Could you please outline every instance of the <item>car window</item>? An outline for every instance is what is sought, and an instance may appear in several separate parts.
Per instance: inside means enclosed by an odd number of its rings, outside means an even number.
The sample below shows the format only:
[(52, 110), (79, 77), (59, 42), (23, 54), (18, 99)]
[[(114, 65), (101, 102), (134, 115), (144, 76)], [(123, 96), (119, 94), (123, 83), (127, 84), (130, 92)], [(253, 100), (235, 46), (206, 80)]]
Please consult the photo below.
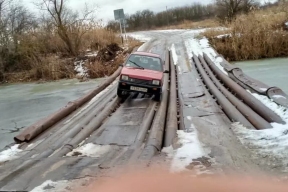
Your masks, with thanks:
[(130, 67), (143, 67), (144, 69), (148, 69), (158, 71), (163, 71), (162, 64), (160, 59), (156, 57), (145, 56), (141, 55), (136, 55), (132, 54), (127, 61), (125, 65), (125, 66)]

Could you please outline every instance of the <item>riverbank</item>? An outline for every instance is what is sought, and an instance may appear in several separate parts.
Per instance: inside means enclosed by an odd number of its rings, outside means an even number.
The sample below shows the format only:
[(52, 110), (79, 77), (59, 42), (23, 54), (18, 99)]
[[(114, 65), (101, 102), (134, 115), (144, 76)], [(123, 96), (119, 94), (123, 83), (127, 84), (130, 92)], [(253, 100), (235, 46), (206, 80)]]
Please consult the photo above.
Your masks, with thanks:
[(205, 32), (201, 34), (208, 38), (211, 45), (217, 52), (221, 54), (229, 61), (255, 60), (265, 58), (288, 57), (288, 3), (283, 3), (281, 5), (263, 10), (256, 10), (249, 13), (250, 14), (239, 15), (231, 24), (227, 25), (227, 30), (221, 30), (213, 29), (205, 31)]
[(118, 68), (119, 64), (123, 63), (127, 54), (131, 53), (134, 48), (139, 46), (142, 44), (141, 42), (131, 38), (129, 38), (124, 46), (121, 46), (116, 43), (111, 43), (107, 45), (99, 50), (88, 50), (80, 56), (72, 58), (68, 58), (62, 57), (56, 54), (44, 57), (46, 61), (41, 64), (41, 67), (37, 67), (27, 70), (23, 70), (15, 72), (8, 73), (4, 73), (4, 76), (0, 84), (24, 83), (31, 82), (43, 83), (48, 82), (52, 82), (57, 81), (63, 79), (72, 79), (76, 78), (82, 81), (86, 81), (89, 79), (94, 79), (109, 76)]

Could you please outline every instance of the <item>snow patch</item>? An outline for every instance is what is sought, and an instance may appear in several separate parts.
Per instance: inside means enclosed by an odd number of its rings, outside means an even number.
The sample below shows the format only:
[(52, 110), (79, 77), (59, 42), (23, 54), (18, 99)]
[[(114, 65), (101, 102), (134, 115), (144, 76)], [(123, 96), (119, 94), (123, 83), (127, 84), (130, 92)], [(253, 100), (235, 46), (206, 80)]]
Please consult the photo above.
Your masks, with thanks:
[(287, 108), (278, 105), (272, 100), (265, 96), (256, 94), (249, 91), (247, 91), (251, 94), (257, 99), (273, 111), (283, 119), (287, 123), (284, 125), (276, 123), (271, 123), (273, 128), (269, 129), (261, 130), (250, 130), (237, 123), (232, 125), (232, 128), (240, 140), (242, 144), (251, 150), (256, 153), (255, 154), (261, 158), (268, 159), (268, 164), (272, 166), (276, 165), (282, 165), (286, 168), (283, 168), (283, 172), (288, 172), (286, 166), (288, 163), (288, 155), (287, 151), (288, 145), (288, 113)]
[(208, 56), (213, 62), (223, 73), (227, 75), (227, 73), (221, 65), (221, 61), (222, 63), (223, 61), (222, 57), (219, 57), (212, 47), (211, 49), (211, 47), (207, 38), (203, 38), (199, 40), (194, 38), (185, 41), (185, 45), (190, 59), (194, 55), (192, 54), (193, 52), (196, 56), (201, 55), (202, 57), (205, 52)]
[(220, 39), (224, 37), (231, 37), (233, 35), (229, 34), (224, 34), (220, 35), (217, 36), (215, 37)]
[(182, 74), (181, 68), (178, 64), (178, 73), (181, 74)]
[(77, 76), (80, 77), (86, 77), (90, 76), (88, 74), (88, 69), (84, 66), (85, 62), (86, 61), (81, 60), (80, 61), (76, 61), (74, 64), (75, 68), (73, 69), (77, 72)]
[(287, 98), (281, 95), (273, 95), (273, 98), (280, 98), (287, 99)]
[(188, 120), (192, 120), (192, 117), (191, 116), (187, 116), (187, 118)]
[(178, 61), (178, 57), (176, 51), (175, 46), (173, 43), (171, 47), (171, 52), (174, 63), (174, 65), (177, 65)]
[[(197, 132), (193, 124), (191, 124), (190, 132), (186, 132), (182, 130), (177, 131), (178, 137), (178, 144), (182, 145), (181, 146), (180, 148), (174, 150), (172, 146), (167, 147), (163, 148), (162, 152), (166, 153), (168, 157), (168, 158), (172, 159), (171, 170), (173, 172), (181, 172), (187, 170), (187, 166), (189, 166), (193, 161), (194, 160), (198, 158), (206, 157), (206, 154), (198, 138)], [(195, 170), (200, 174), (199, 170)]]
[[(260, 95), (256, 93), (251, 93), (248, 89), (247, 91), (251, 94), (257, 99), (273, 111), (278, 115), (286, 122), (288, 123), (288, 115), (287, 108), (279, 105), (274, 102), (273, 101), (273, 100), (268, 98), (268, 97), (261, 95)], [(288, 129), (288, 124), (286, 125), (287, 127)]]
[(90, 52), (85, 54), (86, 57), (95, 57), (99, 54), (98, 53), (97, 51), (93, 52)]
[(83, 191), (83, 189), (81, 190), (79, 190), (83, 187), (87, 186), (91, 181), (92, 180), (88, 178), (85, 178), (81, 179), (74, 180), (66, 181), (68, 180), (54, 181), (48, 180), (43, 183), (39, 186), (38, 186), (31, 190), (31, 192), (64, 192), (79, 191)]
[(208, 56), (213, 62), (224, 74), (228, 75), (226, 71), (224, 69), (221, 64), (222, 61), (223, 63), (223, 61), (222, 57), (219, 57), (213, 48), (212, 49), (207, 38), (203, 38), (199, 41), (202, 51), (203, 49), (203, 53), (206, 53)]
[(262, 91), (267, 91), (267, 88), (258, 88)]
[(23, 151), (17, 147), (19, 147), (19, 144), (15, 144), (17, 145), (14, 145), (10, 148), (1, 152), (0, 153), (0, 163), (6, 162), (17, 158), (19, 153)]
[(73, 154), (80, 154), (80, 156), (85, 156), (98, 158), (107, 153), (111, 148), (111, 146), (109, 145), (96, 145), (92, 143), (88, 143), (75, 149), (71, 152), (66, 155), (69, 156), (73, 156)]
[(136, 39), (142, 42), (146, 42), (151, 40), (151, 37), (149, 37), (143, 34), (130, 33), (126, 35), (132, 38)]

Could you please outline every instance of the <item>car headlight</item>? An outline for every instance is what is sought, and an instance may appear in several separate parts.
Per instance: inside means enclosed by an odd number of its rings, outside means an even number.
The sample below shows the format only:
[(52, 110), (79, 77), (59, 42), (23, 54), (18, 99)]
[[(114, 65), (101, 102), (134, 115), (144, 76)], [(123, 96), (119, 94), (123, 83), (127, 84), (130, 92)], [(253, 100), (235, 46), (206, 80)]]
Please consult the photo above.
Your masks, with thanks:
[(127, 81), (129, 80), (129, 76), (125, 75), (123, 75), (122, 74), (121, 79)]
[(160, 81), (158, 80), (153, 80), (152, 83), (154, 85), (160, 85)]

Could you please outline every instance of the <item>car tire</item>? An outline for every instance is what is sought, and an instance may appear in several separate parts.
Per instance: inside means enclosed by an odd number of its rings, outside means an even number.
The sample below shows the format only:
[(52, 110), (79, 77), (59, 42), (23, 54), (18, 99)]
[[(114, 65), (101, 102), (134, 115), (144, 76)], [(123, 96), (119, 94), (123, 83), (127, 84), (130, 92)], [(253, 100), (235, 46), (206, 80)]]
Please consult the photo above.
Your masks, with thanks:
[(162, 94), (160, 93), (154, 95), (154, 100), (158, 102), (162, 101), (161, 100)]
[(123, 96), (123, 91), (118, 89), (117, 90), (117, 96), (120, 98), (124, 97)]

